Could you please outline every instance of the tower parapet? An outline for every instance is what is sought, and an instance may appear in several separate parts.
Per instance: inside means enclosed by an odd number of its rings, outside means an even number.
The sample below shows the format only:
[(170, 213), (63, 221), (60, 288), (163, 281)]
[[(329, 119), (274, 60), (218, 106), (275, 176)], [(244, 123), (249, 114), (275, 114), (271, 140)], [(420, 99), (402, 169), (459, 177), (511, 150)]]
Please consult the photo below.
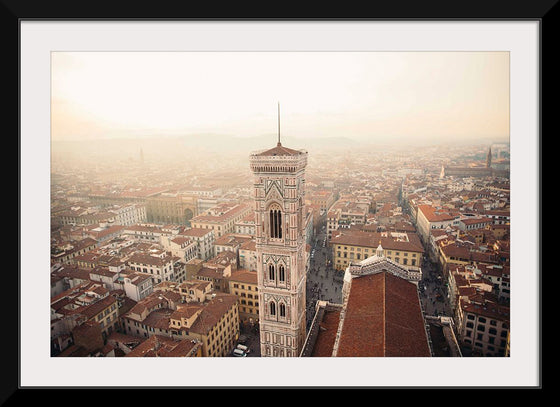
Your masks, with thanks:
[(251, 153), (250, 158), (250, 166), (252, 171), (260, 173), (264, 172), (269, 173), (279, 172), (284, 173), (288, 172), (293, 173), (305, 169), (307, 162), (308, 151), (304, 150), (295, 150), (284, 147), (279, 143), (276, 147), (271, 149), (261, 150)]

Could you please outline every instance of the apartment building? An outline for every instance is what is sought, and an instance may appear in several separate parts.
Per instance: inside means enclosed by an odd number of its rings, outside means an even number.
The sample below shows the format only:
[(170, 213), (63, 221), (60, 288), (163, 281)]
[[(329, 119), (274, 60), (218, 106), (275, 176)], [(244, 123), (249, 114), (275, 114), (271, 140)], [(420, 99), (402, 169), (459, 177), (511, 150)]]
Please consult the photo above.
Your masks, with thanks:
[(233, 203), (223, 203), (214, 207), (202, 214), (192, 218), (191, 222), (192, 228), (209, 229), (214, 230), (216, 238), (218, 238), (229, 233), (233, 233), (235, 229), (235, 225), (253, 211), (253, 208), (248, 204), (243, 203), (239, 204)]
[(127, 261), (128, 267), (132, 270), (140, 273), (149, 274), (154, 285), (164, 281), (177, 281), (178, 277), (174, 266), (176, 262), (180, 260), (177, 256), (168, 256), (165, 252), (158, 252), (157, 254), (135, 253), (130, 256)]
[(229, 251), (235, 253), (236, 256), (238, 256), (240, 247), (247, 242), (255, 239), (251, 235), (245, 235), (229, 233), (218, 238), (214, 242), (214, 255), (218, 255), (220, 253), (224, 251)]
[(64, 242), (59, 245), (55, 244), (51, 245), (51, 264), (74, 264), (74, 259), (79, 256), (96, 248), (99, 244), (94, 239), (87, 237), (78, 241)]
[(198, 245), (195, 239), (182, 235), (173, 235), (171, 236), (162, 236), (160, 239), (161, 246), (173, 254), (172, 255), (177, 257), (181, 259), (185, 263), (192, 259), (197, 257), (198, 251)]
[(85, 323), (97, 326), (96, 330), (102, 336), (96, 340), (104, 341), (111, 333), (117, 330), (118, 326), (118, 303), (117, 298), (109, 294), (109, 290), (105, 289), (102, 284), (87, 281), (65, 291), (51, 299), (51, 340), (54, 347), (57, 352), (64, 350), (64, 347), (70, 344), (68, 341), (61, 340), (61, 338), (69, 337), (75, 328)]
[(487, 299), (487, 295), (482, 296), (474, 296), (460, 299), (455, 318), (460, 343), (472, 351), (474, 356), (505, 356), (509, 346), (510, 308)]
[[(185, 339), (198, 341), (201, 345), (201, 355), (205, 357), (223, 357), (229, 354), (239, 336), (239, 324), (238, 299), (235, 295), (220, 293), (215, 293), (207, 300), (203, 302), (196, 302), (182, 303), (181, 296), (178, 291), (158, 291), (139, 303), (123, 317), (126, 334), (138, 337), (150, 337), (154, 335), (161, 335), (179, 340)], [(172, 301), (168, 298), (175, 296)]]
[(244, 269), (251, 271), (257, 271), (257, 257), (256, 244), (255, 240), (249, 240), (251, 241), (244, 242), (239, 248), (238, 254), (239, 268)]
[(423, 242), (429, 242), (431, 229), (444, 229), (449, 226), (458, 227), (460, 222), (460, 215), (456, 212), (449, 211), (448, 209), (438, 208), (431, 205), (423, 204), (417, 206), (416, 219), (416, 225), (419, 235)]
[(374, 255), (379, 245), (381, 245), (384, 251), (383, 255), (389, 259), (412, 270), (420, 270), (424, 250), (422, 245), (416, 234), (412, 233), (382, 232), (380, 233), (349, 229), (335, 231), (331, 238), (330, 245), (332, 251), (333, 265), (336, 270), (344, 270), (351, 262), (360, 261)]
[(215, 234), (214, 230), (210, 229), (200, 228), (192, 228), (181, 232), (181, 236), (185, 237), (190, 239), (196, 243), (196, 258), (202, 260), (206, 260), (214, 256), (214, 248)]
[(234, 233), (239, 234), (243, 234), (253, 236), (256, 234), (255, 227), (255, 217), (253, 212), (252, 211), (235, 224), (235, 228)]
[(240, 269), (231, 273), (229, 280), (229, 293), (239, 296), (239, 314), (241, 322), (253, 324), (258, 322), (259, 314), (259, 300), (257, 276), (257, 272), (244, 269)]

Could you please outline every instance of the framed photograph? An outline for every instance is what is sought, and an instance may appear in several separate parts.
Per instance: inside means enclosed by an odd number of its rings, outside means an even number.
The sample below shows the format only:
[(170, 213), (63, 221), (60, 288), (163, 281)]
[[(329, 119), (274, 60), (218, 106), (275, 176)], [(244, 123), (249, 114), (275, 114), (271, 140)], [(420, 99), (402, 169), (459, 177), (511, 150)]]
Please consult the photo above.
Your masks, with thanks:
[[(510, 17), (500, 17), (496, 10), (476, 18), (411, 16), (368, 18), (281, 19), (111, 18), (58, 18), (50, 13), (37, 18), (17, 14), (19, 45), (19, 128), (20, 166), (19, 347), (17, 387), (6, 389), (6, 399), (17, 389), (53, 388), (272, 387), (309, 388), (538, 388), (542, 385), (540, 192), (542, 129), (542, 39), (550, 6), (533, 14), (509, 8)], [(470, 139), (485, 145), (508, 145), (511, 208), (510, 345), (507, 357), (335, 357), (305, 358), (223, 357), (181, 358), (53, 357), (50, 349), (53, 312), (50, 306), (51, 230), (54, 167), (62, 173), (80, 160), (98, 175), (118, 161), (130, 165), (158, 159), (158, 174), (178, 172), (164, 163), (181, 163), (181, 171), (189, 172), (194, 167), (235, 173), (249, 170), (251, 153), (278, 145), (308, 151), (308, 166), (327, 169), (330, 164), (384, 159), (395, 150), (384, 147), (396, 142), (418, 153), (424, 146), (450, 144), (460, 150)], [(179, 144), (162, 145), (186, 134), (198, 135)], [(360, 155), (354, 155), (348, 144), (360, 145)], [(283, 234), (278, 227), (270, 232), (279, 240)], [(79, 153), (68, 153), (79, 144)], [(328, 144), (328, 154), (320, 149)]]

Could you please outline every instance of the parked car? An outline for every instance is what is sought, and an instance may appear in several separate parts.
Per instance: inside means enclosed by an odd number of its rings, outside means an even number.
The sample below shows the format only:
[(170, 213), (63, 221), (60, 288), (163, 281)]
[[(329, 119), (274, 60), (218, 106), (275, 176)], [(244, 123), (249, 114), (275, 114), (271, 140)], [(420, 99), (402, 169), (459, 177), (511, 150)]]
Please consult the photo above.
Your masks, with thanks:
[(233, 352), (233, 356), (238, 357), (246, 357), (246, 353), (243, 350), (235, 348)]
[(248, 353), (248, 347), (242, 344), (238, 344), (236, 348), (237, 349), (242, 351), (246, 353)]

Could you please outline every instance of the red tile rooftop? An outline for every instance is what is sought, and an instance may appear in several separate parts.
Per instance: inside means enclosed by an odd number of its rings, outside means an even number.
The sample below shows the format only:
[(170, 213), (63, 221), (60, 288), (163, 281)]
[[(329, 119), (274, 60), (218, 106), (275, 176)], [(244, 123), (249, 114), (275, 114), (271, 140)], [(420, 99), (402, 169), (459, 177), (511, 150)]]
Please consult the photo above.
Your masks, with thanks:
[(213, 232), (213, 230), (211, 229), (197, 228), (193, 228), (186, 230), (181, 233), (182, 235), (186, 236), (201, 237)]
[(452, 220), (456, 218), (459, 214), (451, 213), (446, 210), (436, 208), (430, 205), (418, 205), (418, 210), (422, 212), (428, 221), (433, 222)]
[(431, 357), (416, 285), (386, 272), (353, 278), (339, 341), (337, 356), (398, 357)]
[(331, 308), (327, 307), (320, 322), (319, 323), (318, 334), (310, 357), (332, 357), (333, 349), (340, 320), (340, 316), (341, 308)]
[(235, 271), (232, 271), (231, 275), (229, 279), (231, 281), (240, 282), (250, 284), (257, 284), (257, 272), (255, 271), (251, 271), (244, 269), (239, 269)]

